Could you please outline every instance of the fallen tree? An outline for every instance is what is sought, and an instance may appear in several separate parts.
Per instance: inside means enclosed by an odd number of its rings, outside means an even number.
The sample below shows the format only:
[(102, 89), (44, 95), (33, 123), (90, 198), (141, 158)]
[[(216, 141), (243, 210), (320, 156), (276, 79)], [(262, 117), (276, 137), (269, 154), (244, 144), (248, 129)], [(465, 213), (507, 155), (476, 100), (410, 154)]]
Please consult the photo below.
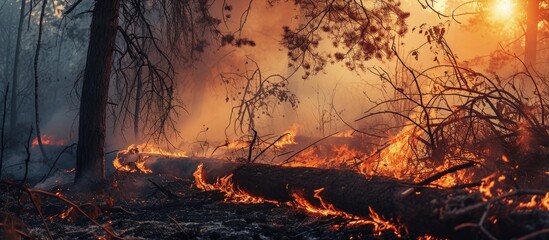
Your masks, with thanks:
[[(294, 201), (296, 193), (310, 203), (321, 208), (326, 201), (336, 209), (355, 216), (369, 218), (372, 209), (384, 218), (405, 225), (411, 235), (428, 235), (445, 238), (473, 238), (504, 239), (525, 236), (529, 239), (546, 233), (549, 226), (549, 212), (537, 208), (516, 210), (502, 200), (516, 198), (521, 195), (545, 195), (545, 191), (529, 190), (517, 190), (490, 200), (483, 200), (479, 192), (454, 189), (440, 189), (380, 176), (366, 176), (350, 170), (324, 169), (301, 167), (289, 167), (260, 164), (246, 164), (213, 159), (190, 158), (144, 157), (135, 154), (129, 158), (145, 161), (145, 167), (158, 174), (170, 174), (184, 178), (191, 178), (198, 167), (202, 163), (207, 183), (214, 183), (217, 179), (231, 175), (233, 187), (250, 195), (281, 203)], [(128, 164), (128, 156), (121, 157)], [(316, 196), (319, 189), (324, 189)]]

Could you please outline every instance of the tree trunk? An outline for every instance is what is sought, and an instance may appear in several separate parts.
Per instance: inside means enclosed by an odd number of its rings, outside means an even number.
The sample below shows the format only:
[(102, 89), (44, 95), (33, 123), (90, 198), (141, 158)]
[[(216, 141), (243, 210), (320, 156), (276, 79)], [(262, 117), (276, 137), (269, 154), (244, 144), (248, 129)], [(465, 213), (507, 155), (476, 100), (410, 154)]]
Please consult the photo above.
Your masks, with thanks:
[[(260, 164), (244, 164), (214, 159), (198, 158), (170, 158), (150, 156), (144, 165), (157, 174), (168, 174), (183, 178), (193, 178), (193, 173), (201, 163), (208, 183), (214, 183), (217, 179), (231, 174), (234, 187), (253, 196), (280, 202), (289, 202), (294, 200), (293, 194), (297, 194), (313, 205), (321, 208), (322, 204), (315, 196), (315, 190), (324, 189), (318, 194), (324, 202), (330, 204), (336, 209), (355, 216), (370, 218), (370, 208), (385, 219), (396, 220), (407, 227), (409, 233), (413, 235), (430, 235), (441, 238), (464, 239), (484, 239), (483, 234), (473, 227), (466, 227), (455, 231), (455, 227), (463, 224), (479, 222), (486, 208), (479, 194), (460, 190), (429, 188), (416, 185), (408, 182), (381, 176), (365, 176), (350, 170), (324, 169), (301, 167), (288, 167)], [(494, 224), (486, 222), (484, 227), (497, 237), (506, 238), (522, 236), (536, 230), (549, 227), (549, 213), (545, 211), (513, 211), (503, 208), (498, 210), (494, 208), (489, 212), (499, 220)], [(139, 159), (144, 159), (138, 154), (121, 155), (124, 164)], [(538, 224), (534, 229), (530, 224)]]
[(537, 34), (538, 30), (537, 27), (539, 20), (539, 4), (540, 0), (529, 0), (527, 7), (527, 21), (525, 45), (525, 56), (524, 61), (528, 68), (529, 67), (535, 66), (536, 62), (537, 40)]
[(7, 43), (4, 51), (5, 55), (5, 60), (3, 69), (4, 74), (3, 89), (5, 89), (9, 82), (10, 77), (10, 73), (11, 67), (10, 69), (10, 64), (12, 57), (11, 52), (12, 54), (12, 36), (5, 33), (11, 33), (11, 26), (13, 22), (10, 21), (9, 26), (6, 26), (6, 31), (3, 33), (5, 34), (7, 39)]
[(141, 67), (138, 68), (136, 77), (137, 83), (135, 100), (134, 119), (134, 135), (135, 143), (139, 143), (140, 138), (139, 133), (139, 118), (141, 106), (142, 84), (142, 71)]
[(18, 72), (19, 58), (21, 46), (21, 42), (23, 25), (24, 21), (26, 0), (21, 0), (21, 4), (19, 20), (18, 24), (17, 37), (15, 49), (14, 61), (13, 70), (11, 90), (12, 88), (10, 110), (11, 108), (10, 117), (10, 136), (14, 133), (13, 131), (17, 129), (17, 102), (18, 80), (18, 76), (19, 78)]
[(77, 150), (77, 157), (75, 183), (80, 184), (96, 183), (105, 180), (105, 169), (104, 154), (106, 130), (106, 118), (109, 84), (111, 73), (118, 23), (118, 16), (120, 4), (120, 0), (97, 0), (95, 4), (90, 30), (90, 38), (84, 74), (79, 116), (79, 136)]

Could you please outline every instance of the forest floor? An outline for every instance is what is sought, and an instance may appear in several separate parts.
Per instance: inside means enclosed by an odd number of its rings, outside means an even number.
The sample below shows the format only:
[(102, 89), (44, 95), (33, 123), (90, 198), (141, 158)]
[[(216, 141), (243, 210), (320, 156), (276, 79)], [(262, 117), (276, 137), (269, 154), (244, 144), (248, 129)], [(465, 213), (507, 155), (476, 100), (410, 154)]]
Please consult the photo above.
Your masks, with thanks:
[[(390, 231), (379, 236), (375, 235), (372, 224), (346, 228), (344, 219), (330, 217), (315, 217), (295, 208), (283, 204), (263, 203), (255, 204), (226, 202), (222, 193), (215, 191), (204, 192), (194, 187), (194, 180), (148, 174), (119, 174), (111, 180), (110, 187), (99, 194), (83, 194), (69, 184), (58, 186), (52, 189), (44, 189), (54, 193), (58, 193), (76, 203), (89, 215), (124, 238), (136, 239), (397, 239), (396, 235)], [(75, 210), (69, 211), (70, 206), (58, 199), (50, 197), (41, 197), (39, 203), (50, 231), (54, 239), (110, 239), (106, 232)], [(24, 227), (17, 227), (37, 239), (46, 239), (47, 234), (40, 219), (30, 201), (10, 202), (7, 196), (3, 194), (0, 200), (19, 221), (24, 223)]]

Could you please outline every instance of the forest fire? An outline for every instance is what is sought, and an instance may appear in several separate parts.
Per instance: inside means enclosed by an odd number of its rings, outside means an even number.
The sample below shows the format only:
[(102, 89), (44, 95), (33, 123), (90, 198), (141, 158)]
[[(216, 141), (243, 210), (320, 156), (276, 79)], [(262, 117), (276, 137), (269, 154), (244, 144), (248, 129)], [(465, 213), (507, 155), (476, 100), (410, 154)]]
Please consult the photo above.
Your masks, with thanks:
[(545, 239), (549, 234), (549, 65), (549, 0), (415, 1), (374, 0), (370, 1), (221, 1), (209, 0), (169, 1), (121, 0), (89, 1), (74, 0), (58, 1), (6, 0), (0, 7), (1, 56), (3, 119), (0, 136), (0, 238), (13, 239), (474, 239)]

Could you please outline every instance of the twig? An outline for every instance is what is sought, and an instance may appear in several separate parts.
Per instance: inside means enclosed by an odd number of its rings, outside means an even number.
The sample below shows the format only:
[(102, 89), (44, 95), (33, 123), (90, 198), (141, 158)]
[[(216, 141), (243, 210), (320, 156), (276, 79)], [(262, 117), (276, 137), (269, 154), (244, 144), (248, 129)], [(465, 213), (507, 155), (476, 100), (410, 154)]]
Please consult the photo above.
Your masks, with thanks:
[[(254, 135), (252, 140), (249, 146), (248, 156), (247, 160), (249, 164), (250, 163), (252, 162), (252, 157), (253, 147), (257, 139), (257, 136), (258, 134), (256, 130), (252, 128), (251, 130), (254, 132)], [(255, 161), (255, 158), (254, 159)]]
[[(14, 186), (28, 193), (34, 203), (35, 203), (32, 194), (34, 193), (43, 195), (55, 198), (64, 202), (75, 209), (81, 214), (87, 218), (95, 225), (99, 227), (103, 230), (113, 238), (118, 240), (122, 240), (125, 238), (120, 237), (115, 233), (98, 222), (81, 209), (78, 205), (70, 200), (59, 194), (56, 194), (49, 192), (37, 189), (33, 189), (26, 187), (22, 185), (7, 181), (0, 181), (0, 184), (11, 185), (9, 186)], [(41, 216), (41, 213), (38, 207), (37, 210)], [(49, 231), (46, 224), (45, 226), (47, 231)], [(45, 221), (43, 218), (43, 222), (45, 225)], [(36, 203), (34, 207), (37, 207)]]
[(472, 167), (477, 163), (473, 162), (467, 162), (467, 163), (455, 166), (447, 169), (443, 171), (429, 177), (418, 183), (418, 185), (426, 185), (432, 182), (437, 180), (446, 175), (460, 170)]
[(163, 187), (156, 183), (152, 180), (150, 179), (146, 179), (155, 186), (161, 192), (165, 195), (171, 198), (176, 199), (181, 199), (181, 197), (175, 194)]
[(256, 161), (258, 157), (260, 157), (263, 153), (267, 152), (265, 151), (267, 150), (274, 145), (284, 137), (288, 135), (290, 133), (285, 133), (283, 134), (276, 139), (275, 141), (270, 144), (265, 148), (257, 155), (254, 158), (251, 162), (252, 162), (252, 163)]
[(70, 145), (65, 147), (58, 155), (50, 169), (46, 175), (44, 175), (40, 181), (40, 182), (44, 182), (45, 181), (48, 176), (49, 178), (49, 176), (56, 165), (62, 154), (68, 149), (76, 145), (76, 143), (74, 143)]
[(45, 13), (46, 6), (47, 4), (47, 0), (43, 0), (39, 21), (39, 26), (37, 43), (34, 58), (34, 102), (35, 118), (36, 136), (39, 147), (43, 156), (46, 161), (49, 159), (44, 149), (41, 135), (40, 126), (39, 104), (38, 103), (39, 83), (38, 70), (39, 56), (41, 48), (42, 41), (43, 27), (43, 21)]
[(48, 239), (53, 240), (53, 238), (50, 231), (42, 212), (38, 202), (36, 200), (34, 195), (28, 188), (24, 187), (27, 190), (25, 190), (28, 194), (34, 207), (42, 222), (46, 231), (48, 238)]
[(531, 233), (523, 236), (517, 239), (518, 240), (525, 240), (533, 238), (539, 236), (543, 234), (545, 234), (549, 233), (549, 228), (547, 228), (537, 231)]
[(76, 2), (67, 9), (64, 13), (66, 15), (70, 14), (82, 1), (83, 0), (79, 0)]
[(181, 226), (179, 222), (174, 218), (170, 216), (167, 217), (174, 222), (179, 229), (180, 230), (184, 231), (182, 230), (184, 230)]
[(33, 127), (31, 126), (29, 134), (27, 140), (24, 145), (25, 146), (26, 154), (26, 159), (24, 160), (25, 166), (25, 171), (24, 176), (22, 181), (22, 185), (24, 185), (25, 184), (27, 180), (29, 167), (30, 159), (30, 142), (32, 135), (33, 131)]
[[(507, 193), (491, 199), (488, 201), (475, 204), (452, 213), (453, 216), (461, 215), (484, 206), (485, 209), (478, 223), (467, 223), (461, 224), (453, 228), (457, 230), (464, 228), (471, 227), (478, 227), (486, 236), (492, 240), (497, 240), (497, 238), (493, 235), (484, 227), (484, 223), (486, 220), (491, 206), (494, 202), (499, 201), (508, 197), (522, 195), (544, 195), (547, 193), (544, 191), (532, 189), (519, 189), (514, 191)], [(531, 237), (537, 236), (537, 234), (542, 234), (549, 231), (548, 229), (544, 229), (541, 233), (534, 232), (532, 236), (526, 235), (521, 238), (527, 239)], [(447, 213), (446, 216), (441, 216), (442, 219), (447, 218)]]

